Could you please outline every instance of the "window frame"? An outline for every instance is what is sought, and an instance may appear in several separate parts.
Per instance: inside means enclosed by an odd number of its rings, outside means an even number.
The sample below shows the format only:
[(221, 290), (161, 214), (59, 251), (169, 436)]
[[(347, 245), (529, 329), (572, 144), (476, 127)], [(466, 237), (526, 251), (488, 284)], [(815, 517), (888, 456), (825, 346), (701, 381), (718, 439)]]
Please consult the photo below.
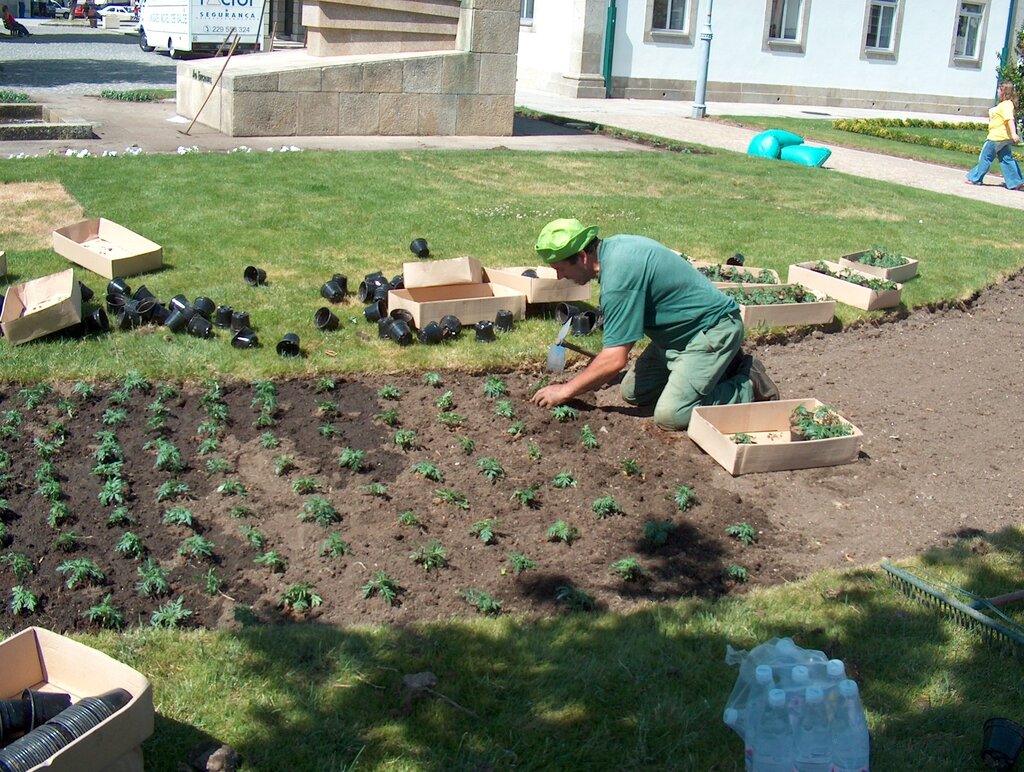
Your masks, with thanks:
[(770, 51), (796, 53), (806, 53), (807, 28), (810, 10), (811, 0), (795, 0), (801, 4), (799, 15), (799, 23), (797, 37), (791, 40), (779, 37), (774, 37), (770, 35), (771, 30), (773, 6), (776, 0), (766, 0), (764, 23), (762, 38), (762, 51)]
[[(950, 48), (950, 67), (980, 69), (982, 65), (983, 53), (985, 49), (985, 41), (990, 9), (990, 0), (960, 0), (957, 5)], [(976, 44), (976, 52), (972, 55), (956, 54), (958, 28), (960, 20), (963, 15), (961, 7), (965, 4), (981, 6)]]
[[(867, 0), (865, 7), (864, 24), (861, 37), (861, 58), (881, 60), (894, 61), (898, 59), (904, 9), (904, 0)], [(890, 44), (890, 48), (869, 47), (867, 43), (871, 20), (871, 11), (875, 6), (884, 7), (890, 7), (894, 9)]]
[(685, 30), (674, 30), (654, 29), (653, 24), (653, 16), (655, 0), (647, 0), (644, 33), (644, 43), (667, 43), (693, 46), (696, 35), (697, 15), (699, 0), (682, 0), (687, 4), (683, 16), (686, 21)]
[(532, 26), (534, 21), (535, 5), (535, 0), (520, 0), (520, 25)]

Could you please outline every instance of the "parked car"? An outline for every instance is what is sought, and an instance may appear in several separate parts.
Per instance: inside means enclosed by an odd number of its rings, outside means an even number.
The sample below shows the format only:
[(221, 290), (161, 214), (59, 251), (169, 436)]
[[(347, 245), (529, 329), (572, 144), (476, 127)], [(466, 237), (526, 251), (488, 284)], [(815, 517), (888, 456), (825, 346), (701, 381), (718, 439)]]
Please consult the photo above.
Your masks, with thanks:
[(58, 0), (48, 0), (42, 7), (43, 13), (46, 17), (55, 18), (67, 18), (68, 12), (69, 11), (68, 6)]
[(108, 5), (97, 9), (97, 15), (102, 18), (110, 14), (116, 14), (124, 20), (135, 19), (135, 15), (130, 7), (126, 5)]

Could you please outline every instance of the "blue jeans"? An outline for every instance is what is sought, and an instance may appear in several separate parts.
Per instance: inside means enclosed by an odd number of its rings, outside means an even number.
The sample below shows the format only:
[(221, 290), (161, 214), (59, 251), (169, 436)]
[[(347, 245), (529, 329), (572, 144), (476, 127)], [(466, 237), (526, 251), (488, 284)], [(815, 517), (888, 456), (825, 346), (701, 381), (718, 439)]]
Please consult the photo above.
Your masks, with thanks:
[(1013, 158), (1010, 144), (1005, 145), (997, 150), (997, 143), (987, 139), (981, 150), (978, 163), (967, 175), (967, 180), (974, 184), (980, 184), (989, 170), (993, 161), (998, 157), (1006, 187), (1010, 189), (1018, 188), (1024, 181), (1024, 176), (1017, 161)]

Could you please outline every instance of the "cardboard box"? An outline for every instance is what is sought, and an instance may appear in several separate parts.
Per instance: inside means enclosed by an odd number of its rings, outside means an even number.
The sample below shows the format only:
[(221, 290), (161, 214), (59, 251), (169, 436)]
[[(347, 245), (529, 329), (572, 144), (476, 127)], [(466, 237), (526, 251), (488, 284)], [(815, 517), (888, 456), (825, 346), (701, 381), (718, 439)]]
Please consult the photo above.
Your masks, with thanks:
[(777, 272), (771, 269), (743, 266), (734, 266), (723, 264), (719, 264), (696, 260), (690, 260), (696, 269), (718, 267), (726, 274), (731, 273), (741, 274), (745, 272), (754, 277), (765, 280), (752, 282), (726, 281), (712, 281), (713, 286), (720, 289), (737, 288), (749, 288), (780, 283), (780, 278)]
[(393, 310), (399, 308), (408, 310), (412, 315), (417, 329), (431, 321), (439, 321), (444, 315), (454, 315), (466, 326), (471, 326), (481, 320), (493, 321), (499, 310), (511, 310), (514, 319), (520, 320), (525, 317), (526, 297), (523, 293), (500, 284), (479, 283), (411, 288), (388, 291), (388, 309)]
[[(879, 291), (855, 284), (839, 278), (816, 272), (812, 269), (818, 261), (809, 261), (789, 266), (788, 283), (798, 283), (821, 294), (831, 297), (842, 303), (865, 310), (874, 310), (899, 306), (902, 286), (897, 284), (896, 289)], [(849, 269), (832, 262), (822, 261), (832, 271), (848, 271), (872, 278), (878, 278), (857, 269)]]
[(484, 281), (482, 267), (479, 261), (471, 257), (462, 257), (453, 259), (423, 262), (408, 262), (403, 265), (403, 277), (405, 289), (437, 286), (471, 284), (479, 284)]
[[(546, 266), (537, 266), (502, 268), (485, 268), (485, 280), (495, 284), (499, 284), (524, 293), (528, 303), (550, 303), (580, 301), (588, 302), (591, 297), (591, 289), (589, 285), (579, 285), (569, 279), (557, 279), (556, 269)], [(521, 275), (527, 270), (533, 270), (537, 275), (537, 279)]]
[(81, 319), (81, 284), (74, 279), (73, 269), (8, 287), (0, 316), (0, 322), (5, 338), (12, 344), (23, 343), (79, 323)]
[[(790, 431), (790, 416), (796, 407), (802, 405), (811, 411), (823, 405), (817, 399), (809, 398), (717, 406), (699, 406), (693, 410), (688, 431), (688, 436), (733, 476), (749, 473), (801, 469), (850, 463), (857, 458), (863, 435), (854, 425), (851, 436), (815, 440), (792, 441)], [(755, 444), (737, 444), (730, 439), (737, 433), (751, 434)]]
[[(808, 290), (818, 300), (796, 303), (784, 303), (757, 305), (740, 303), (741, 317), (746, 328), (760, 325), (769, 326), (798, 326), (828, 324), (834, 319), (836, 300), (825, 298), (818, 293)], [(792, 285), (776, 285), (773, 289), (784, 289)]]
[(153, 733), (154, 713), (151, 684), (143, 675), (97, 650), (45, 629), (30, 627), (0, 643), (0, 699), (16, 698), (26, 688), (71, 694), (73, 702), (88, 696), (97, 696), (114, 688), (123, 688), (133, 695), (131, 701), (116, 713), (62, 749), (45, 763), (34, 768), (65, 772), (143, 772), (141, 743)]
[(857, 259), (873, 250), (865, 250), (840, 257), (839, 264), (846, 268), (851, 268), (884, 279), (898, 283), (902, 283), (916, 276), (918, 268), (918, 260), (907, 258), (908, 262), (901, 266), (890, 268), (883, 268), (859, 262)]
[(54, 251), (73, 262), (109, 279), (124, 277), (162, 268), (162, 248), (157, 244), (112, 221), (101, 218), (78, 222), (52, 232)]

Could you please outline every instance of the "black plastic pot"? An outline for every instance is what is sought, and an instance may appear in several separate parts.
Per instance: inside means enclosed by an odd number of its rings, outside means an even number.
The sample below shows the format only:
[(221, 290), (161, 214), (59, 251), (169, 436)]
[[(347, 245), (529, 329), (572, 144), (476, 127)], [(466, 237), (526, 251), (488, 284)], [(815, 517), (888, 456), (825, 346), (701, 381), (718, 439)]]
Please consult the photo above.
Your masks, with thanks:
[(71, 705), (70, 694), (57, 692), (53, 693), (25, 689), (19, 698), (0, 701), (0, 740), (5, 744), (27, 733), (46, 722)]
[(475, 332), (475, 340), (478, 342), (490, 343), (496, 340), (493, 323), (488, 320), (481, 320), (476, 323), (474, 328)]
[(387, 315), (387, 310), (386, 303), (382, 300), (378, 300), (366, 306), (363, 313), (366, 320), (370, 322), (376, 322)]
[(393, 321), (388, 330), (389, 338), (402, 346), (406, 346), (412, 344), (414, 340), (413, 332), (408, 324), (404, 320), (397, 319)]
[(163, 323), (171, 332), (178, 333), (185, 329), (189, 320), (180, 310), (174, 309), (170, 309)]
[(105, 299), (107, 311), (111, 314), (117, 314), (124, 306), (128, 302), (128, 297), (121, 293), (112, 293), (108, 292)]
[(364, 279), (360, 283), (357, 294), (360, 302), (366, 303), (372, 300), (378, 287), (383, 286), (388, 286), (388, 281), (380, 271), (365, 275)]
[(133, 300), (128, 300), (124, 307), (117, 313), (115, 322), (118, 329), (125, 331), (133, 329), (142, 326), (143, 322), (142, 316), (138, 309), (138, 302)]
[(210, 321), (197, 313), (188, 321), (187, 328), (188, 334), (194, 337), (205, 338), (212, 336), (212, 325)]
[(109, 331), (110, 327), (109, 317), (101, 306), (87, 315), (83, 319), (84, 330), (88, 332), (100, 333)]
[(156, 300), (156, 296), (144, 285), (142, 285), (132, 294), (132, 298), (139, 301), (146, 299)]
[(395, 276), (389, 281), (390, 289), (395, 290), (404, 289), (404, 275), (400, 274)]
[(315, 312), (313, 322), (317, 330), (324, 331), (332, 331), (337, 329), (339, 325), (339, 319), (328, 307), (321, 307)]
[(214, 325), (220, 328), (229, 328), (231, 325), (233, 310), (231, 307), (222, 305), (217, 307), (214, 313), (213, 322)]
[(388, 300), (388, 293), (390, 290), (390, 285), (386, 283), (385, 284), (377, 286), (374, 291), (372, 298), (373, 301), (380, 301), (384, 303), (386, 309)]
[(320, 290), (321, 296), (326, 300), (332, 303), (339, 303), (343, 301), (344, 297), (344, 289), (336, 282), (332, 280), (323, 284)]
[(423, 238), (416, 238), (411, 242), (409, 247), (411, 252), (418, 258), (426, 258), (430, 256), (429, 246), (427, 240)]
[(377, 322), (379, 339), (385, 339), (389, 338), (389, 329), (395, 320), (388, 316), (383, 316)]
[(277, 344), (276, 349), (277, 353), (281, 356), (288, 357), (297, 357), (301, 355), (300, 340), (298, 335), (294, 333), (286, 333), (283, 337)]
[(108, 283), (106, 290), (108, 294), (114, 293), (128, 296), (132, 294), (131, 288), (123, 279), (115, 278)]
[(241, 327), (234, 335), (231, 340), (231, 345), (236, 348), (243, 349), (254, 348), (259, 345), (258, 337), (252, 329), (247, 327)]
[(77, 283), (79, 284), (81, 297), (82, 302), (88, 302), (92, 300), (94, 296), (94, 291), (89, 287), (80, 281)]
[(346, 294), (348, 293), (348, 283), (347, 276), (343, 274), (339, 274), (335, 273), (330, 280), (336, 283), (341, 287), (343, 293)]
[(152, 321), (158, 324), (164, 324), (171, 310), (161, 303), (157, 302), (153, 307), (151, 314), (151, 321)]
[(462, 325), (459, 319), (453, 315), (445, 315), (439, 320), (439, 325), (442, 329), (443, 339), (448, 340), (457, 338), (460, 334), (462, 329)]
[(588, 335), (593, 331), (596, 320), (596, 314), (592, 311), (588, 311), (576, 315), (572, 317), (571, 327), (573, 336), (584, 336)]
[(187, 308), (192, 308), (186, 296), (182, 294), (178, 294), (171, 298), (168, 305), (173, 310), (178, 310), (180, 311)]
[(1024, 727), (1008, 718), (994, 717), (985, 721), (984, 726), (982, 759), (989, 768), (999, 770), (1009, 770), (1014, 766), (1024, 747)]
[(401, 320), (408, 324), (411, 329), (415, 327), (413, 314), (405, 308), (397, 308), (390, 310), (389, 315), (393, 320)]
[(253, 266), (247, 266), (243, 272), (243, 278), (246, 283), (251, 286), (263, 286), (266, 282), (267, 275), (264, 270)]
[(539, 278), (538, 274), (537, 274), (536, 270), (532, 269), (526, 269), (520, 274), (524, 277), (531, 278)]
[(727, 259), (726, 264), (733, 266), (740, 266), (744, 265), (745, 260), (744, 255), (740, 253), (736, 253), (731, 257)]
[(556, 304), (555, 311), (556, 320), (558, 324), (563, 324), (571, 318), (580, 313), (580, 310), (578, 306), (566, 303), (565, 302)]
[(431, 321), (419, 331), (418, 336), (421, 343), (431, 345), (441, 343), (444, 334), (443, 330), (437, 322)]
[(249, 313), (242, 311), (234, 311), (231, 316), (231, 321), (230, 326), (232, 331), (238, 332), (251, 326), (250, 322)]
[(133, 298), (126, 307), (134, 304), (134, 308), (141, 318), (142, 322), (148, 322), (152, 319), (154, 310), (158, 304), (157, 298), (151, 296), (138, 299)]
[(512, 331), (514, 322), (513, 313), (509, 310), (499, 310), (496, 315), (494, 322), (495, 329), (502, 332), (507, 332)]
[(211, 298), (200, 296), (195, 298), (192, 305), (196, 312), (208, 321), (212, 320), (216, 307), (215, 303)]

